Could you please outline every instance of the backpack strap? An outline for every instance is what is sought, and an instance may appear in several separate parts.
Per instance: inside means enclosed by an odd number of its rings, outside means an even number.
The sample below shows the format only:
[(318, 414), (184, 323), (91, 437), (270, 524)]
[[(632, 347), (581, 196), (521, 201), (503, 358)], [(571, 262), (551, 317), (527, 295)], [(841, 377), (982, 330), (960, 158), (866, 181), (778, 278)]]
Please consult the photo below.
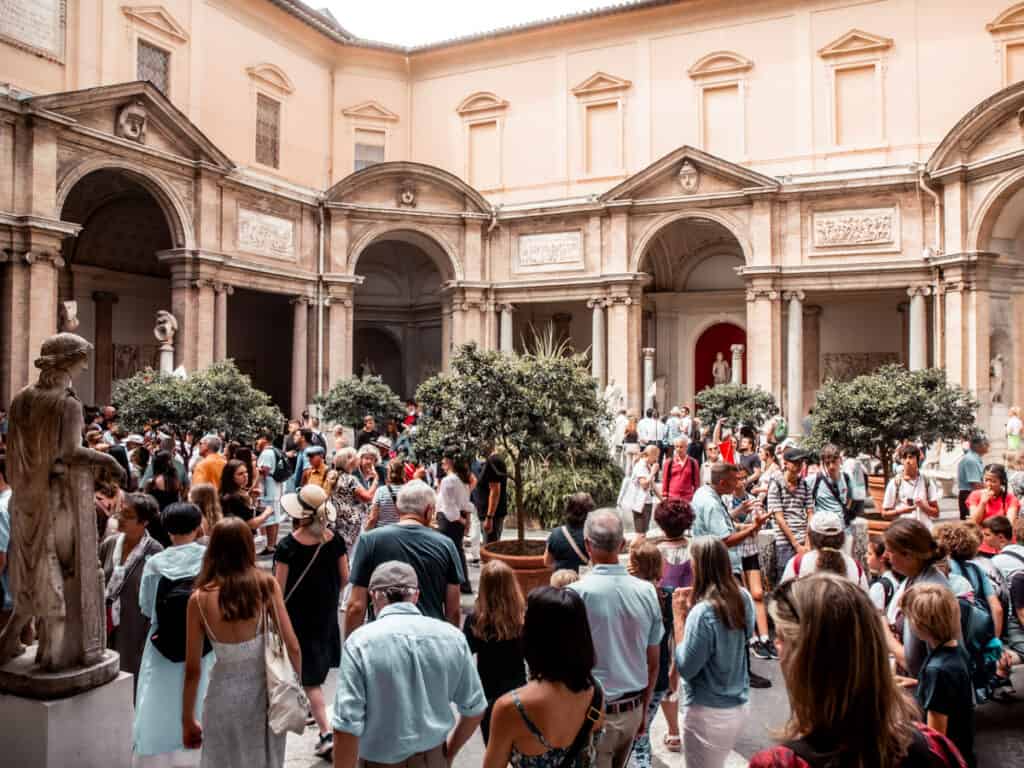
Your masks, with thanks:
[(1009, 556), (1019, 562), (1024, 566), (1024, 556), (1016, 552), (1010, 551), (1004, 548), (997, 554)]
[(794, 576), (799, 578), (801, 564), (804, 553), (798, 553), (794, 559)]

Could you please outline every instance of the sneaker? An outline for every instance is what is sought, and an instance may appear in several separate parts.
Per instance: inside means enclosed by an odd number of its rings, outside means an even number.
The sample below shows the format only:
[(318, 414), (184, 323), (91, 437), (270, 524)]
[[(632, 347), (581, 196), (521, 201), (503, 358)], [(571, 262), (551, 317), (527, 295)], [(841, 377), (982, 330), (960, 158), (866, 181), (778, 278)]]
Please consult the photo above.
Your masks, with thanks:
[(333, 755), (333, 732), (327, 732), (319, 737), (317, 745), (314, 751), (316, 756), (331, 762)]
[(749, 674), (750, 684), (750, 688), (760, 689), (764, 689), (772, 687), (771, 681), (751, 671)]
[(753, 656), (761, 660), (771, 660), (771, 653), (767, 643), (760, 640), (756, 640), (751, 643), (750, 649)]
[(778, 661), (780, 658), (776, 645), (773, 641), (770, 640), (765, 642), (765, 646), (766, 646), (770, 655), (771, 660)]

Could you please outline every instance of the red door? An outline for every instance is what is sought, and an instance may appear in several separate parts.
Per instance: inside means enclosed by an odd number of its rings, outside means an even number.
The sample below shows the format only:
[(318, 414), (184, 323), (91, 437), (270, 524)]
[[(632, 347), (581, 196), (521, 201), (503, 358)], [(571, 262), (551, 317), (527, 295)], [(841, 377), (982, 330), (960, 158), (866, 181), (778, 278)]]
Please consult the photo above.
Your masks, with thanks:
[[(706, 329), (698, 339), (695, 349), (694, 358), (695, 394), (708, 387), (712, 386), (714, 382), (712, 369), (716, 359), (716, 353), (721, 352), (725, 360), (732, 364), (731, 345), (740, 344), (746, 345), (746, 334), (743, 329), (731, 323), (718, 323)], [(743, 363), (744, 367), (741, 380), (744, 384), (747, 380), (746, 371), (746, 354), (744, 354)]]

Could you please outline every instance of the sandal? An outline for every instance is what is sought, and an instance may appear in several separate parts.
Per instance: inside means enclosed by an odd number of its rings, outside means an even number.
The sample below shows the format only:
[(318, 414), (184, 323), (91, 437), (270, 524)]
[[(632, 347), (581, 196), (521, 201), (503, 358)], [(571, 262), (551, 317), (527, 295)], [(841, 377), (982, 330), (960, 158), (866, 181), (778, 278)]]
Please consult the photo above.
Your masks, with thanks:
[(681, 737), (677, 735), (666, 734), (663, 739), (664, 746), (671, 752), (679, 753), (682, 749), (681, 744)]

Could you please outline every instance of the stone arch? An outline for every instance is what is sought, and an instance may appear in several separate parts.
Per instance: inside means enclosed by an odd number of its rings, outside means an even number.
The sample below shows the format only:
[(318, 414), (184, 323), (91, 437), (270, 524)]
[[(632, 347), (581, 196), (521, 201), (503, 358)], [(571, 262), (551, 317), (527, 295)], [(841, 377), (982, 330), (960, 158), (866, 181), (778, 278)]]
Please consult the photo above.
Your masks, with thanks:
[(464, 280), (464, 271), (455, 246), (440, 233), (429, 227), (413, 222), (386, 222), (373, 227), (361, 236), (353, 245), (348, 263), (347, 274), (355, 275), (359, 259), (368, 247), (378, 242), (389, 240), (395, 240), (408, 243), (421, 249), (430, 257), (441, 274), (443, 280)]
[(468, 212), (492, 214), (494, 210), (480, 192), (458, 177), (443, 169), (430, 165), (408, 161), (379, 162), (350, 174), (330, 188), (325, 195), (327, 202), (340, 202), (357, 190), (368, 185), (385, 181), (400, 181), (409, 180), (439, 187), (455, 194), (464, 200)]
[(744, 232), (744, 226), (732, 215), (721, 211), (687, 210), (667, 213), (660, 216), (650, 223), (637, 239), (630, 254), (629, 270), (637, 273), (640, 269), (647, 249), (653, 239), (667, 227), (677, 222), (692, 219), (701, 219), (711, 221), (718, 224), (728, 231), (736, 240), (743, 254), (744, 262), (748, 265), (752, 263), (752, 246), (749, 239)]
[[(689, 283), (695, 272), (702, 266), (713, 259), (720, 258), (730, 258), (735, 257), (735, 252), (721, 246), (713, 246), (696, 255), (694, 258), (687, 260), (679, 277), (679, 283), (685, 291)], [(744, 286), (741, 278), (737, 276), (737, 289), (742, 290)]]
[(994, 127), (1004, 120), (1016, 114), (1024, 105), (1024, 80), (1006, 87), (980, 102), (963, 116), (946, 135), (932, 153), (924, 169), (930, 174), (964, 159), (965, 155)]
[(137, 163), (117, 158), (96, 158), (81, 162), (68, 171), (58, 184), (56, 199), (56, 210), (61, 216), (68, 196), (77, 184), (91, 173), (106, 170), (124, 173), (153, 196), (163, 213), (175, 248), (193, 249), (196, 247), (192, 217), (185, 203), (166, 180)]
[(1020, 167), (1008, 174), (991, 189), (981, 202), (968, 230), (968, 251), (990, 251), (991, 241), (996, 224), (1010, 202), (1024, 190), (1024, 167)]

